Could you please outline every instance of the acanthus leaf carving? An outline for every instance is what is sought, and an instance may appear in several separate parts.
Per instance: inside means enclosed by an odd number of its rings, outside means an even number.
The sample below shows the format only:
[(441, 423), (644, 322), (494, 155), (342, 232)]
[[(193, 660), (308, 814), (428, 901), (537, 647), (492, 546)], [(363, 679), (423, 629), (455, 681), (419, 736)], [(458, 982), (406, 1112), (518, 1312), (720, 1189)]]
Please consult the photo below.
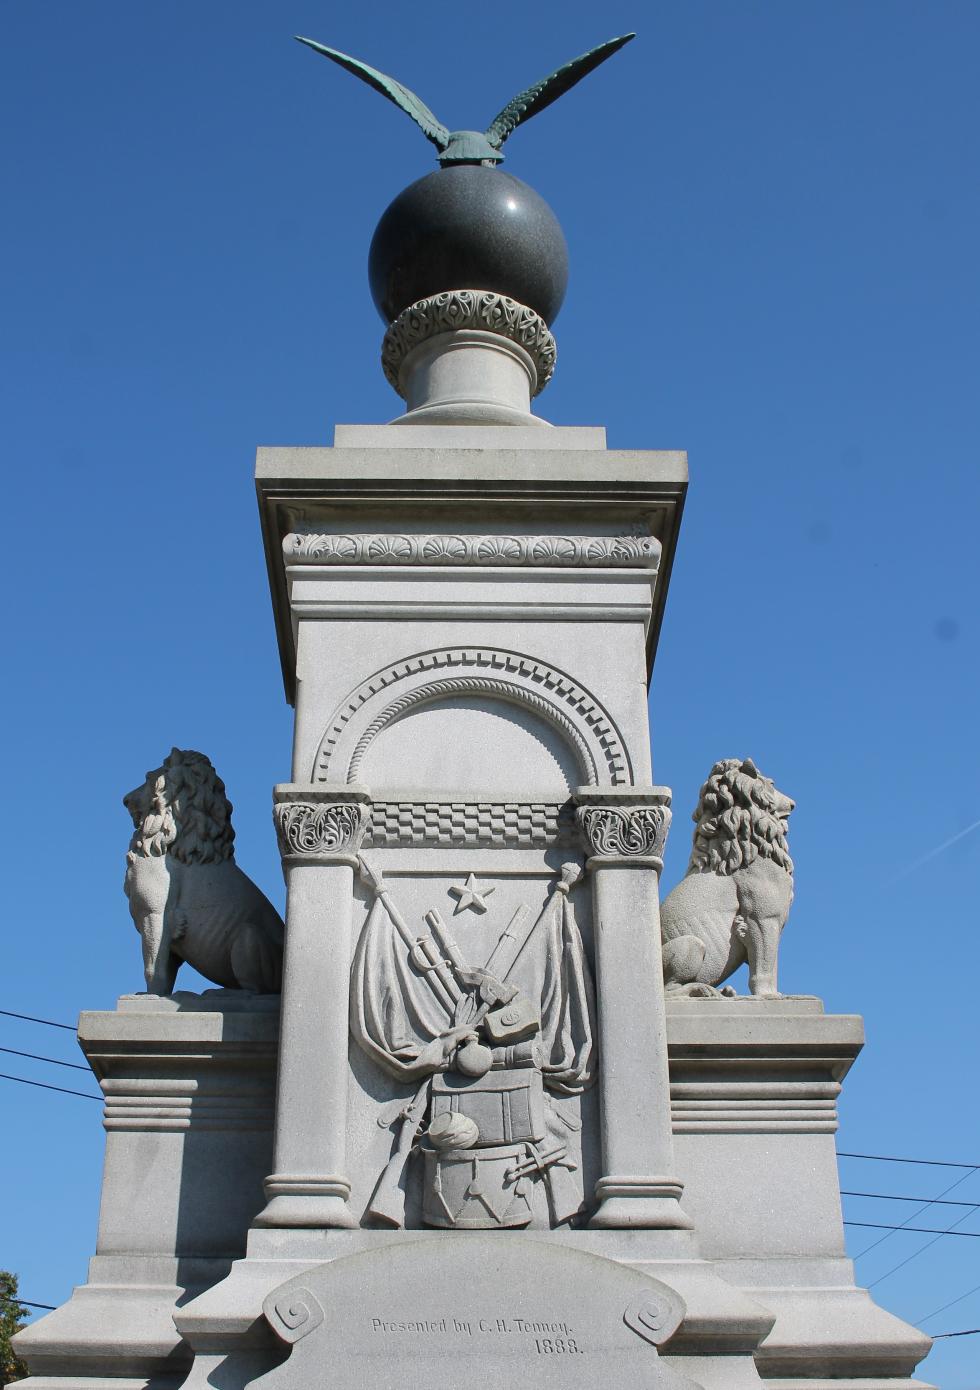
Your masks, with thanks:
[(363, 805), (347, 802), (306, 802), (297, 800), (279, 803), (274, 806), (274, 816), (281, 854), (285, 857), (314, 858), (325, 856), (354, 854), (359, 847), (367, 824), (367, 811)]
[(557, 344), (546, 323), (534, 310), (504, 295), (489, 291), (469, 289), (458, 289), (443, 292), (420, 300), (407, 307), (388, 327), (382, 344), (381, 363), (386, 378), (394, 389), (401, 395), (400, 372), (403, 362), (412, 350), (434, 335), (466, 329), (475, 329), (496, 334), (520, 345), (532, 359), (536, 374), (535, 395), (543, 390), (553, 375), (557, 357)]
[(662, 861), (671, 819), (671, 809), (666, 805), (622, 807), (603, 805), (581, 807), (577, 812), (580, 827), (590, 855), (596, 857), (650, 858)]

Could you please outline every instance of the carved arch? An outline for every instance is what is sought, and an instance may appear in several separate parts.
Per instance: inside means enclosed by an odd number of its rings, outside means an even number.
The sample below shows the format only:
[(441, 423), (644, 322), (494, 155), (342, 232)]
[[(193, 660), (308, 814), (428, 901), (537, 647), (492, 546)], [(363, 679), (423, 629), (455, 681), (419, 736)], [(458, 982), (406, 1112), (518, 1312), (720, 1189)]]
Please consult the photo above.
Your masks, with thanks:
[(622, 737), (608, 713), (585, 687), (554, 666), (509, 650), (484, 647), (452, 647), (423, 652), (381, 669), (349, 694), (334, 711), (317, 752), (313, 770), (313, 782), (354, 782), (368, 748), (383, 730), (417, 708), (458, 695), (484, 695), (518, 705), (545, 719), (574, 751), (586, 786), (629, 786), (633, 783), (632, 769)]
[(452, 676), (429, 683), (407, 693), (387, 706), (372, 722), (359, 739), (351, 758), (348, 775), (350, 781), (357, 780), (364, 754), (382, 730), (401, 719), (415, 708), (458, 695), (485, 695), (527, 707), (543, 717), (563, 734), (574, 750), (584, 785), (597, 785), (597, 767), (592, 751), (573, 723), (550, 701), (535, 693), (528, 692), (515, 683), (485, 676)]

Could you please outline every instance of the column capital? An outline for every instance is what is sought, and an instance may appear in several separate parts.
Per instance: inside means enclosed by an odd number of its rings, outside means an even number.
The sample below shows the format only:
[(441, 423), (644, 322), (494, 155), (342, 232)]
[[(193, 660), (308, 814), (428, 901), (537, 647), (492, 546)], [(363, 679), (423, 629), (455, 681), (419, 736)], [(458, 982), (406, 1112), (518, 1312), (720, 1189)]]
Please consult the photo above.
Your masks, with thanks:
[(589, 867), (635, 867), (654, 868), (658, 874), (662, 871), (665, 845), (671, 821), (671, 789), (653, 786), (624, 788), (579, 788), (574, 795), (578, 827), (588, 856)]
[(332, 785), (278, 784), (273, 789), (273, 815), (283, 865), (344, 864), (354, 867), (368, 822), (371, 795), (365, 786), (357, 784)]

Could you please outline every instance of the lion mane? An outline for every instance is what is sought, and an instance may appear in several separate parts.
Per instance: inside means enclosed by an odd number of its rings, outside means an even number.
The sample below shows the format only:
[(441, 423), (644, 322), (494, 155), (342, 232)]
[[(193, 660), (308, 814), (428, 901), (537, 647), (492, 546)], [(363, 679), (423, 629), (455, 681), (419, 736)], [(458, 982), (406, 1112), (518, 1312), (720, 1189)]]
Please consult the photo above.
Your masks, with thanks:
[(700, 791), (693, 817), (695, 828), (686, 876), (662, 901), (660, 914), (665, 986), (669, 993), (710, 998), (742, 963), (748, 962), (750, 994), (778, 998), (777, 973), (779, 939), (794, 897), (793, 866), (787, 847), (787, 821), (795, 806), (748, 758), (716, 761)]
[(785, 822), (777, 813), (777, 793), (773, 781), (761, 775), (749, 760), (726, 759), (716, 762), (702, 787), (692, 818), (696, 825), (688, 872), (732, 874), (761, 857), (770, 859), (792, 876), (794, 865), (788, 851)]
[(273, 994), (280, 990), (284, 926), (275, 908), (235, 862), (231, 804), (211, 761), (202, 753), (174, 748), (160, 767), (148, 773), (143, 783), (123, 798), (135, 826), (129, 845), (124, 886), (133, 920), (142, 939), (145, 980), (149, 993), (171, 994), (181, 960), (221, 987)]
[(209, 759), (204, 754), (174, 748), (159, 769), (148, 773), (143, 786), (124, 799), (136, 824), (129, 851), (139, 857), (151, 858), (170, 854), (175, 860), (187, 864), (206, 864), (223, 862), (234, 859), (234, 831), (231, 823), (232, 805), (227, 797), (224, 784)]

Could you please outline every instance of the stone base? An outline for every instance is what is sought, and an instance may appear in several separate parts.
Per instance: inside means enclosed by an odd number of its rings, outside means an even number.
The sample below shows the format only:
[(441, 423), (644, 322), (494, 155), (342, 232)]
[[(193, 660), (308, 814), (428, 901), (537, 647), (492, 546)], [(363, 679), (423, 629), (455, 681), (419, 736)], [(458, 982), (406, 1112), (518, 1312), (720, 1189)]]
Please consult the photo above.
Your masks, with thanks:
[(244, 1253), (247, 1227), (264, 1202), (262, 1182), (270, 1167), (279, 998), (216, 990), (203, 995), (183, 993), (169, 998), (143, 994), (122, 996), (115, 1012), (81, 1014), (78, 1039), (105, 1094), (106, 1150), (97, 1254), (90, 1263), (89, 1279), (62, 1307), (33, 1323), (17, 1337), (18, 1352), (33, 1373), (21, 1384), (37, 1390), (173, 1390), (184, 1383), (195, 1356), (174, 1325), (174, 1310), (225, 1278), (235, 1258)]
[[(20, 1334), (16, 1347), (32, 1369), (24, 1390), (237, 1390), (272, 1371), (290, 1354), (262, 1314), (264, 1301), (287, 1281), (329, 1263), (410, 1241), (430, 1245), (474, 1239), (452, 1232), (252, 1228), (268, 1168), (277, 1018), (268, 1002), (193, 996), (179, 1001), (132, 996), (113, 1014), (83, 1014), (81, 1041), (110, 1099), (100, 1252), (91, 1263), (90, 1280), (68, 1303)], [(663, 1349), (662, 1366), (709, 1390), (929, 1390), (912, 1375), (930, 1339), (881, 1309), (855, 1282), (845, 1255), (834, 1142), (837, 1092), (863, 1041), (859, 1018), (824, 1015), (818, 999), (676, 999), (667, 1004), (675, 1162), (694, 1231), (642, 1229), (529, 1232), (520, 1239), (607, 1258), (658, 1280), (679, 1296), (686, 1309), (680, 1326)], [(191, 1201), (181, 1176), (190, 1171), (220, 1173), (222, 1180)], [(250, 1213), (227, 1188), (229, 1173), (252, 1193)], [(149, 1190), (145, 1180), (162, 1162), (170, 1177)]]

